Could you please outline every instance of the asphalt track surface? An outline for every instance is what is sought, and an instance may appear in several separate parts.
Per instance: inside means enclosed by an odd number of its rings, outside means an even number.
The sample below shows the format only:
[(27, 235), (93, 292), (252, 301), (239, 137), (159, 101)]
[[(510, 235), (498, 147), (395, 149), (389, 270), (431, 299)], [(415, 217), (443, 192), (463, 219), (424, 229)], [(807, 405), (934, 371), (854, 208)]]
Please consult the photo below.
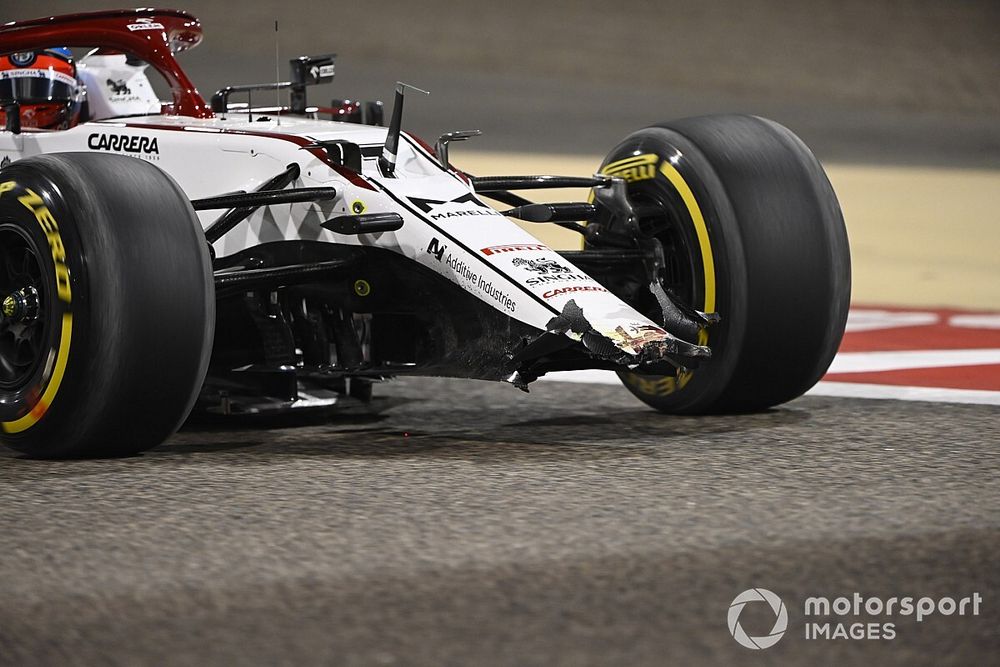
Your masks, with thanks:
[[(996, 407), (807, 397), (761, 415), (673, 419), (648, 411), (619, 387), (542, 381), (526, 396), (511, 387), (479, 382), (410, 379), (379, 388), (394, 405), (380, 419), (261, 429), (191, 427), (143, 457), (115, 461), (35, 462), (2, 455), (0, 659), (4, 664), (660, 665), (665, 664), (988, 664), (999, 650), (1000, 438)], [(856, 591), (866, 596), (966, 596), (978, 591), (985, 600), (979, 616), (897, 617), (895, 640), (805, 640), (801, 605), (808, 595), (851, 596)], [(768, 651), (752, 652), (737, 645), (727, 631), (726, 612), (736, 594), (756, 586), (779, 594), (790, 610), (788, 635)], [(747, 612), (741, 620), (750, 635), (766, 634), (775, 617)]]
[[(378, 386), (382, 416), (307, 424), (190, 425), (164, 445), (140, 457), (115, 461), (37, 462), (0, 450), (0, 665), (348, 664), (352, 665), (992, 664), (1000, 652), (1000, 415), (998, 406), (808, 396), (758, 416), (667, 418), (646, 409), (620, 386), (541, 381), (526, 396), (508, 386), (464, 381), (409, 379)], [(364, 4), (344, 5), (330, 28), (313, 18), (326, 3), (310, 0), (283, 14), (284, 52), (340, 50), (343, 64), (330, 94), (385, 98), (397, 78), (435, 91), (407, 106), (408, 126), (430, 139), (443, 130), (480, 126), (488, 133), (471, 149), (599, 156), (628, 131), (665, 118), (727, 110), (772, 116), (802, 135), (825, 162), (866, 163), (862, 170), (831, 169), (854, 243), (856, 284), (867, 303), (918, 303), (997, 308), (993, 174), (866, 172), (883, 164), (994, 169), (1000, 165), (995, 2), (913, 3), (906, 13), (888, 2), (784, 3), (770, 0), (695, 8), (686, 2), (630, 7), (627, 26), (610, 20), (602, 3), (582, 3), (572, 18), (560, 7), (519, 0), (482, 7), (475, 32), (443, 2), (388, 2), (379, 27), (368, 28)], [(276, 15), (275, 3), (249, 2), (235, 15), (229, 3), (179, 3), (205, 18), (207, 43), (186, 57), (202, 90), (272, 77), (271, 39), (250, 37)], [(980, 616), (895, 617), (895, 640), (806, 640), (803, 601), (809, 596), (849, 596), (984, 597)], [(788, 607), (789, 630), (773, 648), (752, 652), (737, 645), (727, 629), (727, 610), (738, 593), (755, 586), (776, 592)], [(80, 9), (79, 2), (43, 0), (10, 8), (4, 20)], [(751, 636), (766, 635), (775, 619), (763, 605), (749, 605), (739, 621)], [(671, 31), (659, 39), (654, 12), (669, 5)], [(824, 622), (889, 621), (864, 615), (817, 619)], [(571, 164), (584, 172), (597, 160), (589, 156)]]

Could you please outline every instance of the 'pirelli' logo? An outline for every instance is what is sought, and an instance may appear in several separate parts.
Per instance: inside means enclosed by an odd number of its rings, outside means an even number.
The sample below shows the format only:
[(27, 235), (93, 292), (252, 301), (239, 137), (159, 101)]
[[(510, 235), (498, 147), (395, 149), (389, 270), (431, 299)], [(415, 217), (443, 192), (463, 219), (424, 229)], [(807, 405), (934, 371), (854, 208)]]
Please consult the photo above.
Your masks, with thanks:
[(608, 164), (600, 172), (606, 175), (619, 177), (628, 182), (633, 182), (653, 179), (656, 175), (659, 156), (655, 154), (643, 154), (622, 159)]

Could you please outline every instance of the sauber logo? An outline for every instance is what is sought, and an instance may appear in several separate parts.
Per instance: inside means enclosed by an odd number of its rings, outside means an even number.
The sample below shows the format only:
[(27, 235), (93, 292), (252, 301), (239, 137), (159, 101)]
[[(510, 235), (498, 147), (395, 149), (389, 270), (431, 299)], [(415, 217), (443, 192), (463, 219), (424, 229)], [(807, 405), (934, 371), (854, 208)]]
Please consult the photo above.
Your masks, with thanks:
[(88, 147), (93, 150), (99, 150), (139, 154), (149, 156), (159, 154), (157, 137), (95, 133), (88, 136)]
[(543, 294), (543, 298), (547, 299), (566, 294), (580, 292), (609, 292), (606, 288), (596, 285), (578, 285), (563, 288), (559, 288), (547, 291)]
[(548, 247), (542, 244), (510, 244), (483, 248), (479, 251), (488, 256), (496, 254), (515, 252), (536, 251), (543, 251), (548, 250)]
[(158, 30), (165, 30), (164, 26), (160, 23), (154, 21), (150, 18), (138, 18), (136, 23), (128, 24), (126, 26), (129, 31)]
[(313, 79), (317, 79), (335, 76), (335, 65), (331, 64), (325, 65), (315, 65), (310, 68), (310, 75)]

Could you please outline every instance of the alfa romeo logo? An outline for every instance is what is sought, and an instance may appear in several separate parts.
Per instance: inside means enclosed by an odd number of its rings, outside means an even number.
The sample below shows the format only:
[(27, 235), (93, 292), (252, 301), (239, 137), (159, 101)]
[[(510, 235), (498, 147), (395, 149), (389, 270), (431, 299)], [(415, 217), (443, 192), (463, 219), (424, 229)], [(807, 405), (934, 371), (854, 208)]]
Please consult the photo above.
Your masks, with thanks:
[(8, 56), (10, 63), (17, 67), (26, 67), (32, 64), (36, 58), (36, 54), (33, 52), (16, 52), (18, 53), (13, 53)]
[[(739, 644), (747, 648), (756, 650), (769, 648), (779, 641), (787, 629), (788, 619), (786, 607), (780, 598), (774, 593), (766, 589), (754, 588), (740, 593), (732, 602), (728, 611), (728, 625), (730, 633)], [(748, 635), (739, 623), (739, 617), (745, 605), (752, 602), (764, 602), (768, 604), (775, 614), (776, 620), (768, 635), (753, 637)]]

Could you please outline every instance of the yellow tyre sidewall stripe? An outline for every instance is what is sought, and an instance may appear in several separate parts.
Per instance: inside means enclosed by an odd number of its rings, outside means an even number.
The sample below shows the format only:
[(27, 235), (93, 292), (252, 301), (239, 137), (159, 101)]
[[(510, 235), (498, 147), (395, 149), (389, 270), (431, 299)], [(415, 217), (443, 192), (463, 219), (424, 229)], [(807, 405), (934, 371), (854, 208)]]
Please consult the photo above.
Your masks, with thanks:
[[(49, 409), (59, 390), (64, 378), (68, 362), (72, 337), (73, 319), (72, 312), (63, 312), (61, 323), (61, 330), (54, 363), (47, 383), (39, 398), (26, 415), (12, 421), (0, 422), (0, 430), (8, 434), (22, 433), (37, 424)], [(60, 248), (64, 247), (58, 232), (58, 227), (47, 208), (43, 206), (46, 222), (50, 221), (55, 230), (45, 228), (39, 212), (31, 204), (42, 200), (30, 190), (24, 189), (29, 194), (18, 199), (33, 213), (47, 236), (55, 234)], [(69, 277), (66, 273), (66, 290), (61, 290), (57, 274), (53, 291), (69, 304), (71, 298), (68, 291)], [(11, 180), (0, 185), (0, 196), (15, 189), (18, 185)]]
[(35, 425), (48, 410), (60, 388), (65, 372), (68, 361), (72, 335), (73, 318), (71, 313), (64, 313), (62, 319), (62, 328), (59, 347), (51, 378), (44, 392), (38, 401), (28, 414), (15, 421), (1, 423), (4, 432), (11, 434), (21, 433)]
[(702, 261), (705, 297), (702, 311), (708, 313), (716, 312), (716, 288), (714, 259), (707, 228), (703, 215), (692, 191), (675, 167), (668, 161), (664, 161), (660, 168), (661, 173), (669, 180), (682, 199), (689, 212), (698, 240)]

